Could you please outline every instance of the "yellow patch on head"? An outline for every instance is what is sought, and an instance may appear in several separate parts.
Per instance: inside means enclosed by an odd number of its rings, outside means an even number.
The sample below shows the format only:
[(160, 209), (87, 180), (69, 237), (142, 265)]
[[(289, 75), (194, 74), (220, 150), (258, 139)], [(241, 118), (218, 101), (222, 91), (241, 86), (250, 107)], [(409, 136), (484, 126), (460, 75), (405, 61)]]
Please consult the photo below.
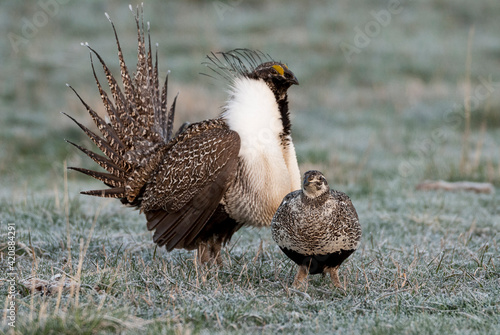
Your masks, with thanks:
[(284, 70), (282, 66), (278, 65), (273, 65), (272, 67), (281, 75), (283, 76), (284, 74)]

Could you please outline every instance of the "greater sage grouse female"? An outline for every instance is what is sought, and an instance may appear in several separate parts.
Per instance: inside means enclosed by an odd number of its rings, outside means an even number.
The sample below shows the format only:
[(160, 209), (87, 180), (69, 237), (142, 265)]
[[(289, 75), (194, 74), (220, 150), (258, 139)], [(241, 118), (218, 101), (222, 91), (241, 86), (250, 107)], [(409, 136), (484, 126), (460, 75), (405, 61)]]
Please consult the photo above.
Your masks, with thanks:
[(220, 249), (241, 226), (248, 225), (260, 227), (270, 225), (272, 218), (282, 199), (287, 193), (300, 188), (300, 175), (291, 136), (291, 127), (288, 108), (287, 89), (298, 81), (286, 65), (272, 60), (269, 55), (244, 49), (208, 55), (206, 64), (211, 71), (229, 81), (229, 97), (219, 117), (187, 125), (174, 134), (173, 123), (176, 98), (167, 109), (167, 81), (160, 87), (156, 53), (153, 61), (149, 31), (146, 41), (142, 10), (138, 8), (135, 17), (138, 33), (138, 56), (137, 69), (132, 78), (127, 69), (113, 23), (123, 86), (123, 91), (98, 53), (87, 45), (103, 67), (111, 94), (106, 93), (96, 76), (91, 57), (92, 68), (100, 95), (109, 118), (106, 122), (79, 97), (102, 135), (98, 135), (72, 118), (105, 155), (100, 155), (71, 142), (108, 172), (106, 173), (75, 167), (71, 168), (104, 182), (110, 188), (81, 192), (88, 195), (118, 198), (122, 203), (139, 208), (146, 216), (148, 230), (154, 230), (154, 242), (170, 251), (175, 248), (198, 249), (200, 260), (205, 263), (210, 260), (220, 262)]
[(272, 236), (284, 253), (300, 267), (294, 281), (294, 287), (305, 285), (308, 274), (330, 273), (331, 279), (335, 286), (342, 288), (338, 275), (338, 267), (358, 248), (361, 237), (361, 229), (356, 211), (347, 195), (338, 191), (330, 190), (327, 181), (321, 172), (313, 170), (304, 173), (303, 189), (292, 192), (284, 198), (272, 221)]

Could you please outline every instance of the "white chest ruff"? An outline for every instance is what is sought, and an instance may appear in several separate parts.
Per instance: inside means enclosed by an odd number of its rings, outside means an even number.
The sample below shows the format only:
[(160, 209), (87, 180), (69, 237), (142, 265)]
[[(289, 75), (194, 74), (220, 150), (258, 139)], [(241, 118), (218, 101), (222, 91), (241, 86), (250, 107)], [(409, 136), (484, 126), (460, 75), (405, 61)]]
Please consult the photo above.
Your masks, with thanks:
[(283, 131), (280, 113), (274, 95), (266, 84), (261, 80), (255, 80), (244, 78), (238, 78), (234, 83), (231, 93), (231, 97), (226, 106), (226, 111), (223, 116), (230, 128), (239, 134), (241, 143), (239, 155), (240, 163), (240, 170), (237, 177), (237, 181), (228, 192), (226, 199), (226, 206), (232, 217), (241, 223), (258, 226), (269, 225), (274, 214), (285, 195), (294, 190), (300, 188), (300, 176), (293, 146), (291, 142), (284, 146), (279, 136)]

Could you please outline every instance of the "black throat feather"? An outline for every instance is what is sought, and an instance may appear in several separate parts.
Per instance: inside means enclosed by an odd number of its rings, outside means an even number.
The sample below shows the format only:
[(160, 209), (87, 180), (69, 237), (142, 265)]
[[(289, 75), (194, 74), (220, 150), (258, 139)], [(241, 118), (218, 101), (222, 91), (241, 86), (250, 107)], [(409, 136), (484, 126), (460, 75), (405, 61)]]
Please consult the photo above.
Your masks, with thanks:
[(282, 141), (289, 141), (289, 137), (291, 134), (291, 124), (289, 111), (288, 104), (288, 98), (287, 94), (285, 94), (283, 99), (279, 100), (277, 100), (283, 126), (283, 130)]

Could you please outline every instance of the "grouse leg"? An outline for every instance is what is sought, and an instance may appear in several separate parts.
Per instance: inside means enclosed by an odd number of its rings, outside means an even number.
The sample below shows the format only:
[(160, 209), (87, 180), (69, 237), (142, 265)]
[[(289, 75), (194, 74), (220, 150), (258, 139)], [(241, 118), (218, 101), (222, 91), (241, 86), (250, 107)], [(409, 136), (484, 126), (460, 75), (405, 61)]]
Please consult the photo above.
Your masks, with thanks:
[(294, 288), (299, 288), (307, 284), (308, 267), (304, 265), (300, 265), (297, 273), (294, 280), (293, 285)]
[(220, 242), (214, 239), (210, 245), (210, 247), (211, 261), (220, 266), (222, 264), (221, 251), (222, 246)]
[(211, 258), (211, 252), (209, 245), (205, 242), (203, 242), (198, 245), (198, 258), (199, 264), (206, 264)]
[(338, 272), (339, 266), (334, 266), (336, 267), (327, 268), (327, 270), (330, 274), (331, 279), (334, 285), (338, 288), (344, 289), (344, 288), (339, 279)]

